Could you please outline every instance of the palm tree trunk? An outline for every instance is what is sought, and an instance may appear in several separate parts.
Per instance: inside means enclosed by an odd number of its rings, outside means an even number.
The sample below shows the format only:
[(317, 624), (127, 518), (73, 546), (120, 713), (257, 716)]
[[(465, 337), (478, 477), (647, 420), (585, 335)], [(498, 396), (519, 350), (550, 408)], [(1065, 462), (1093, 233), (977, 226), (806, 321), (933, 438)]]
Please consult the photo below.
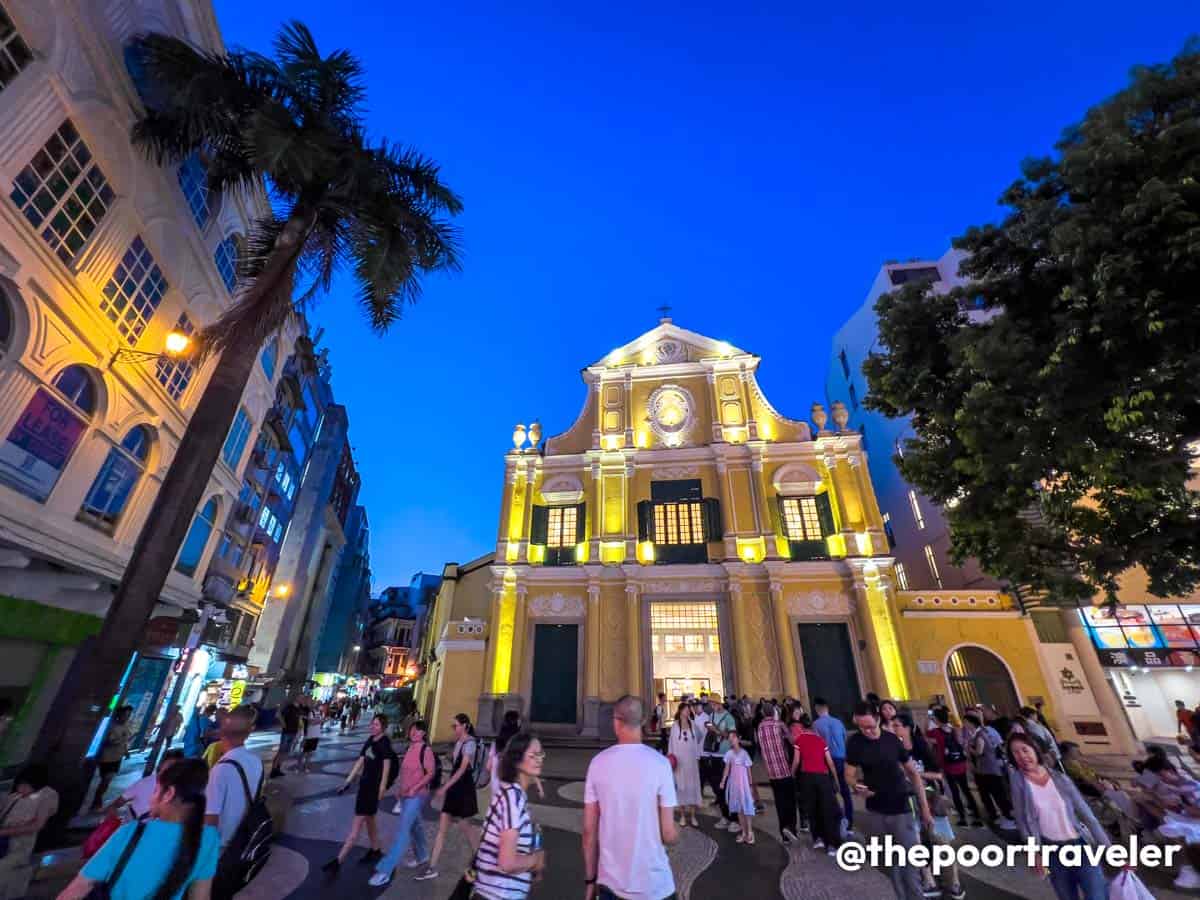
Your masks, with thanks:
[[(39, 745), (48, 748), (52, 781), (60, 793), (63, 821), (70, 819), (84, 799), (95, 766), (82, 762), (133, 651), (138, 647), (148, 621), (208, 486), (209, 481), (258, 356), (259, 342), (252, 329), (234, 331), (222, 351), (151, 508), (100, 631), (76, 669), (75, 693), (63, 715), (44, 723)], [(282, 304), (289, 303), (295, 266), (313, 218), (294, 211), (260, 276), (238, 295), (238, 303), (270, 302), (283, 290)]]

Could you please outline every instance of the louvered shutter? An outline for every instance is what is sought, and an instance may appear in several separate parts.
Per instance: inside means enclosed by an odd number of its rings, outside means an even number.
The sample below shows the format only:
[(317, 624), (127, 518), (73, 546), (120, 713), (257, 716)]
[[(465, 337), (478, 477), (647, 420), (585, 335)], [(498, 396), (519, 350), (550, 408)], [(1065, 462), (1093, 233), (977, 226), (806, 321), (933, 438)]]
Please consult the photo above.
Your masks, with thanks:
[(786, 514), (785, 513), (785, 498), (782, 496), (776, 496), (776, 504), (779, 523), (778, 529), (778, 533), (786, 539), (790, 539), (791, 537), (788, 531)]
[(548, 540), (548, 520), (549, 508), (542, 506), (534, 506), (532, 509), (532, 516), (530, 538), (530, 543), (537, 545), (546, 545)]
[(654, 537), (653, 520), (653, 502), (648, 500), (638, 501), (637, 508), (638, 530), (638, 542), (644, 542), (653, 541)]
[(576, 506), (576, 530), (575, 543), (578, 544), (584, 542), (586, 537), (586, 503), (581, 503)]
[(722, 525), (719, 499), (711, 498), (704, 498), (703, 505), (705, 532), (705, 541), (721, 541), (724, 533)]
[(823, 537), (828, 536), (836, 532), (830, 498), (830, 494), (827, 490), (826, 492), (816, 495), (815, 499), (818, 516)]

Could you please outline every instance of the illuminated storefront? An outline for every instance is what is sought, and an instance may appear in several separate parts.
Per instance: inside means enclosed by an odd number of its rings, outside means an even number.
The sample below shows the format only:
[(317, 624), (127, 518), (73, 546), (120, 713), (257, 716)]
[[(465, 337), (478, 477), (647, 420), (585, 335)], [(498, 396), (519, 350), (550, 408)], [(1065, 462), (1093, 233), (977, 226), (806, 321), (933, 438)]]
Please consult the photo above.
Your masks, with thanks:
[(1140, 740), (1169, 739), (1177, 732), (1175, 700), (1182, 700), (1190, 710), (1200, 703), (1200, 676), (1193, 671), (1200, 663), (1200, 605), (1156, 604), (1090, 607), (1079, 611), (1100, 661), (1120, 700), (1136, 737)]

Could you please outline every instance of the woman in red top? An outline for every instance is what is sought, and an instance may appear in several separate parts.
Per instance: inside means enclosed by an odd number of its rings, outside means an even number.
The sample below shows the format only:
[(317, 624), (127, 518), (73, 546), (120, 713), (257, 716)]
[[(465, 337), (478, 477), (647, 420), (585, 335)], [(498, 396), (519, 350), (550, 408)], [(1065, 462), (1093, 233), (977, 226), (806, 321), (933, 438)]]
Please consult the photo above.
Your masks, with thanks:
[(982, 827), (978, 805), (969, 788), (967, 779), (968, 759), (961, 732), (950, 724), (948, 708), (941, 706), (933, 709), (934, 725), (927, 733), (938, 766), (950, 791), (958, 816), (957, 826), (966, 827), (967, 819), (963, 801), (964, 797), (971, 812), (971, 827)]
[(839, 820), (842, 814), (835, 792), (837, 781), (836, 769), (825, 740), (811, 728), (811, 719), (806, 715), (802, 715), (792, 723), (793, 742), (801, 759), (798, 774), (801, 802), (811, 824), (814, 850), (826, 849), (833, 856), (840, 843)]

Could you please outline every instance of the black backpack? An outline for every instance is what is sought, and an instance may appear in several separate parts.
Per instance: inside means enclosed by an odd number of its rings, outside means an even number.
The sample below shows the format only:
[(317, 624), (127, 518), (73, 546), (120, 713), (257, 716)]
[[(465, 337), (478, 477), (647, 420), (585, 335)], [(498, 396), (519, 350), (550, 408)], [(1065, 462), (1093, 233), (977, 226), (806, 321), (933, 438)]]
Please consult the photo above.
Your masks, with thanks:
[(966, 754), (955, 732), (952, 730), (948, 731), (944, 731), (944, 763), (958, 763), (966, 760)]
[(435, 791), (441, 787), (442, 781), (442, 769), (440, 761), (435, 753), (430, 746), (426, 742), (420, 756), (420, 762), (423, 776), (426, 772), (425, 763), (425, 749), (428, 749), (433, 759), (433, 777), (429, 785), (430, 790)]
[(269, 858), (274, 837), (274, 822), (261, 795), (266, 772), (261, 779), (257, 795), (252, 797), (245, 773), (241, 765), (234, 760), (222, 759), (216, 765), (229, 764), (237, 770), (245, 793), (246, 801), (245, 814), (229, 843), (221, 853), (212, 893), (215, 900), (230, 897), (247, 885), (261, 869)]

